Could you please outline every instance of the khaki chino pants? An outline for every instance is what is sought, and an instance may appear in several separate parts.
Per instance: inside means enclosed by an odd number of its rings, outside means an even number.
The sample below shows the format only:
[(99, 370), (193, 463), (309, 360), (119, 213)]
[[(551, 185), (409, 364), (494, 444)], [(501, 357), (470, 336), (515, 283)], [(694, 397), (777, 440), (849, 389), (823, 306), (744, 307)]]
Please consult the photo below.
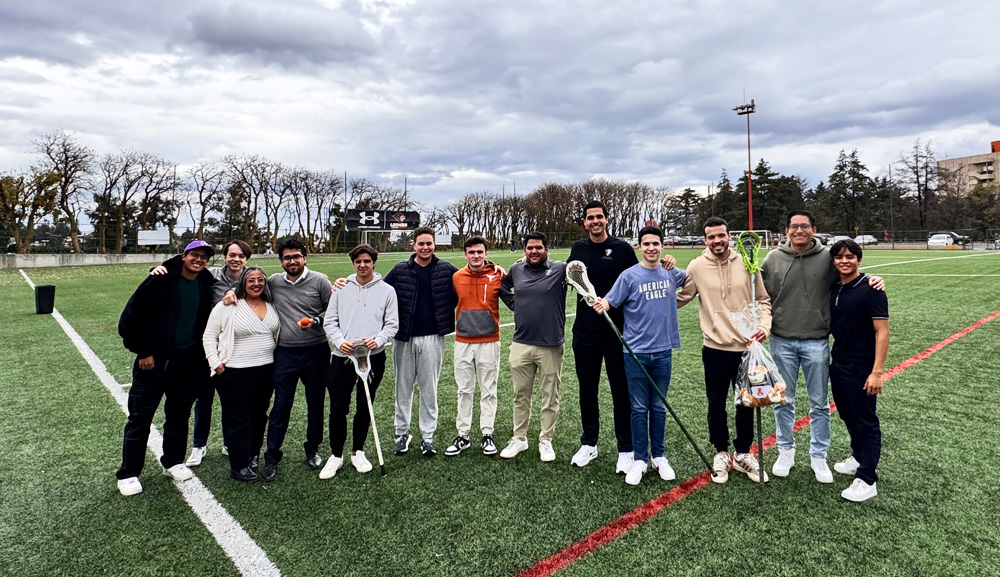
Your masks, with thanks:
[(474, 394), (477, 378), (480, 386), (480, 430), (483, 435), (493, 435), (497, 406), (497, 387), (501, 346), (499, 341), (476, 343), (454, 342), (454, 373), (458, 391), (456, 427), (459, 435), (468, 438), (470, 434), (472, 423)]
[(535, 380), (537, 375), (541, 398), (540, 430), (539, 441), (551, 441), (559, 412), (559, 392), (564, 349), (563, 345), (549, 347), (512, 343), (509, 352), (509, 362), (513, 391), (513, 435), (525, 441), (531, 416), (531, 402)]

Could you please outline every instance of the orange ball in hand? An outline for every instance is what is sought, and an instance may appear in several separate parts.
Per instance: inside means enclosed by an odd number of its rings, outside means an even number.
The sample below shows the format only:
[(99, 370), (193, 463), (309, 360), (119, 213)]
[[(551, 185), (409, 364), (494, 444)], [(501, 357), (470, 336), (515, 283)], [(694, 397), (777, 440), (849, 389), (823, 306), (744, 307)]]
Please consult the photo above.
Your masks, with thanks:
[(299, 320), (299, 325), (303, 327), (308, 327), (311, 325), (312, 321), (309, 317), (304, 317)]

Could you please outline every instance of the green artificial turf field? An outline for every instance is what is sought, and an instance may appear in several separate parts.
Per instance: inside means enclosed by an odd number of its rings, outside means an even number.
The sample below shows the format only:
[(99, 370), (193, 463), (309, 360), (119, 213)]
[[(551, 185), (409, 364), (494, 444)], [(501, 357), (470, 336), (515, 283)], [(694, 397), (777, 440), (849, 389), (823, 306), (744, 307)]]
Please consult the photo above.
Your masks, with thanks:
[[(803, 449), (789, 478), (773, 480), (763, 491), (736, 472), (725, 485), (709, 484), (560, 571), (559, 575), (1000, 575), (1000, 525), (995, 400), (1000, 319), (986, 324), (896, 376), (887, 385), (879, 406), (884, 436), (878, 498), (860, 505), (843, 501), (838, 494), (851, 480), (838, 474), (832, 486), (816, 483)], [(206, 459), (195, 474), (284, 575), (515, 575), (703, 471), (701, 463), (670, 418), (667, 424), (667, 453), (679, 479), (667, 484), (651, 473), (635, 488), (614, 474), (615, 452), (609, 393), (602, 393), (600, 457), (581, 470), (568, 463), (579, 444), (579, 411), (569, 318), (554, 463), (540, 463), (537, 452), (537, 392), (529, 438), (531, 449), (511, 461), (484, 457), (478, 449), (478, 407), (474, 419), (473, 447), (455, 458), (442, 455), (454, 435), (456, 395), (449, 340), (439, 387), (438, 456), (391, 455), (393, 375), (390, 364), (374, 405), (389, 476), (360, 475), (347, 465), (331, 480), (321, 480), (301, 463), (305, 423), (304, 398), (298, 394), (277, 482), (242, 485), (230, 480), (216, 411)], [(32, 291), (18, 271), (0, 271), (0, 380), (4, 391), (0, 414), (0, 574), (19, 575), (233, 575), (241, 573), (148, 452), (141, 495), (127, 498), (118, 495), (113, 474), (119, 463), (124, 413), (51, 315), (34, 315)], [(862, 264), (886, 279), (890, 305), (891, 343), (887, 370), (1000, 308), (1000, 253), (868, 251)], [(119, 313), (149, 266), (124, 265), (25, 270), (36, 284), (56, 284), (56, 306), (120, 384), (131, 382), (131, 357), (115, 331)], [(675, 351), (669, 401), (705, 451), (709, 453), (696, 304), (679, 312), (683, 349)], [(495, 438), (502, 449), (511, 434), (511, 385), (505, 361), (513, 327), (502, 330), (503, 348)], [(308, 265), (334, 278), (352, 272), (347, 257), (314, 256)], [(842, 422), (834, 415), (830, 464), (848, 455), (848, 438)], [(376, 269), (383, 274), (404, 255), (382, 255)], [(680, 248), (674, 252), (682, 267), (700, 251)], [(507, 267), (518, 255), (497, 250), (492, 258)], [(276, 260), (253, 260), (270, 272), (281, 270)], [(773, 418), (764, 410), (764, 433), (774, 433)], [(808, 445), (808, 430), (797, 433), (800, 448)], [(461, 267), (461, 253), (441, 253)], [(512, 314), (501, 306), (503, 324), (512, 322)], [(774, 448), (765, 454), (769, 467), (776, 455)], [(553, 251), (552, 258), (565, 259), (568, 251)], [(576, 310), (572, 291), (567, 312)], [(366, 452), (375, 460), (370, 438)]]

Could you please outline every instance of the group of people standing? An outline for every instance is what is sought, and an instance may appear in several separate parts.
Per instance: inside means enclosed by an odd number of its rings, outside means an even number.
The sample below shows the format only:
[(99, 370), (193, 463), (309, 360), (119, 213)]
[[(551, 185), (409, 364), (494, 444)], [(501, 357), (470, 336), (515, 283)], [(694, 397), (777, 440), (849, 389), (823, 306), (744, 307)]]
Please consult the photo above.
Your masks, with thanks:
[[(214, 390), (220, 394), (224, 442), (234, 480), (275, 480), (298, 381), (304, 382), (307, 417), (305, 464), (326, 479), (342, 468), (351, 395), (357, 396), (350, 464), (361, 474), (373, 469), (363, 450), (370, 425), (363, 385), (372, 401), (384, 374), (390, 342), (395, 373), (394, 453), (402, 456), (410, 450), (413, 395), (417, 392), (420, 453), (434, 456), (438, 414), (437, 388), (445, 353), (444, 336), (455, 332), (454, 375), (457, 387), (456, 436), (443, 453), (451, 458), (471, 447), (476, 383), (480, 390), (479, 448), (488, 456), (499, 453), (494, 439), (501, 351), (499, 301), (514, 312), (514, 333), (509, 353), (513, 411), (512, 434), (500, 457), (510, 459), (527, 450), (534, 386), (540, 389), (539, 459), (556, 460), (552, 441), (558, 419), (565, 332), (566, 263), (549, 259), (546, 235), (534, 231), (523, 238), (524, 258), (505, 270), (488, 260), (487, 240), (475, 235), (464, 242), (466, 265), (460, 269), (436, 256), (432, 229), (414, 230), (413, 254), (383, 277), (374, 271), (378, 252), (364, 244), (349, 253), (356, 273), (335, 282), (306, 266), (306, 248), (293, 240), (276, 249), (284, 272), (266, 277), (258, 267), (245, 267), (251, 248), (239, 240), (225, 245), (226, 267), (206, 269), (214, 249), (197, 240), (142, 282), (123, 312), (118, 328), (127, 349), (136, 354), (118, 486), (123, 495), (138, 494), (149, 424), (165, 395), (163, 473), (177, 480), (189, 479), (204, 456)], [(710, 442), (716, 447), (712, 481), (725, 482), (733, 469), (756, 481), (766, 476), (750, 452), (754, 425), (750, 409), (735, 406), (734, 454), (730, 454), (729, 414), (742, 354), (749, 341), (736, 328), (731, 314), (756, 300), (759, 323), (750, 340), (772, 339), (774, 358), (788, 386), (787, 403), (777, 408), (779, 457), (771, 473), (786, 477), (794, 463), (794, 399), (800, 365), (805, 375), (812, 421), (811, 465), (819, 482), (833, 482), (825, 457), (829, 441), (828, 376), (852, 440), (852, 456), (834, 465), (836, 471), (857, 476), (843, 497), (858, 501), (874, 496), (880, 437), (875, 408), (888, 341), (887, 306), (881, 280), (857, 273), (862, 250), (848, 240), (828, 251), (812, 237), (816, 227), (809, 212), (792, 211), (786, 229), (789, 239), (766, 257), (756, 288), (731, 245), (727, 222), (717, 217), (705, 222), (706, 250), (684, 270), (662, 252), (662, 231), (648, 226), (639, 233), (641, 262), (630, 245), (607, 234), (608, 208), (594, 200), (584, 208), (583, 225), (588, 235), (573, 245), (569, 259), (585, 263), (600, 300), (577, 303), (572, 346), (580, 395), (581, 445), (570, 463), (582, 468), (598, 457), (602, 361), (611, 392), (617, 453), (615, 471), (637, 485), (651, 465), (665, 481), (676, 478), (665, 453), (665, 398), (669, 388), (673, 349), (681, 347), (677, 310), (698, 296)], [(326, 393), (331, 397), (329, 420), (330, 455), (325, 464), (320, 454)], [(370, 360), (370, 379), (361, 382), (350, 358), (360, 352)], [(185, 462), (187, 419), (195, 402), (194, 448)], [(829, 331), (834, 333), (833, 366), (829, 366)], [(263, 467), (258, 461), (267, 433)], [(618, 332), (635, 354), (624, 351)]]

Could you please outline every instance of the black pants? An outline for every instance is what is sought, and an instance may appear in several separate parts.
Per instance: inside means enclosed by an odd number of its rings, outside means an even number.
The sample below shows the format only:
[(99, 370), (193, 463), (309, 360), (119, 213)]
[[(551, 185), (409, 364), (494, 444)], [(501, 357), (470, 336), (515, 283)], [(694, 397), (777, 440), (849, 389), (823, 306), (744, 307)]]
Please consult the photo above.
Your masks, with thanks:
[(582, 425), (581, 445), (597, 446), (600, 428), (599, 399), (602, 359), (608, 376), (612, 399), (615, 434), (618, 452), (629, 452), (633, 451), (631, 429), (631, 410), (621, 342), (617, 340), (595, 343), (579, 342), (574, 337), (573, 348), (576, 371), (580, 393), (579, 400)]
[(209, 379), (196, 390), (196, 395), (193, 412), (194, 418), (193, 423), (192, 446), (197, 447), (205, 447), (210, 433), (211, 423), (215, 393), (215, 379)]
[(268, 418), (268, 409), (274, 388), (273, 379), (273, 363), (263, 366), (243, 368), (227, 368), (220, 374), (214, 377), (218, 389), (222, 410), (222, 426), (224, 441), (228, 447), (230, 464), (232, 471), (238, 471), (248, 466), (251, 457), (259, 455)]
[(880, 459), (881, 447), (881, 435), (880, 422), (876, 412), (877, 396), (867, 394), (863, 387), (866, 379), (872, 370), (834, 362), (830, 368), (830, 376), (831, 388), (838, 413), (845, 424), (850, 436), (850, 442), (853, 456), (860, 465), (855, 475), (869, 485), (878, 481), (876, 469)]
[[(702, 352), (708, 407), (707, 417), (709, 432), (709, 440), (718, 452), (728, 451), (730, 440), (727, 407), (734, 406), (734, 390), (742, 357), (741, 352), (719, 350), (703, 346)], [(753, 440), (753, 409), (739, 405), (735, 407), (736, 436), (732, 441), (736, 453), (748, 453)]]
[(154, 358), (154, 369), (140, 370), (137, 358), (133, 366), (133, 379), (128, 398), (128, 416), (124, 431), (122, 463), (115, 476), (119, 479), (139, 476), (144, 466), (146, 449), (152, 421), (161, 401), (164, 397), (163, 454), (160, 460), (162, 467), (169, 468), (184, 461), (188, 431), (188, 424), (197, 386), (209, 377), (209, 368), (201, 346), (195, 346), (184, 350), (172, 351), (168, 360)]
[(316, 452), (322, 440), (327, 373), (330, 361), (330, 349), (328, 343), (324, 342), (303, 347), (292, 347), (276, 346), (274, 353), (274, 402), (270, 415), (267, 430), (267, 450), (264, 461), (269, 464), (277, 464), (282, 459), (283, 453), (281, 449), (286, 435), (298, 381), (302, 380), (306, 395), (307, 423), (306, 440), (303, 446), (306, 456)]
[[(362, 387), (361, 380), (355, 371), (354, 366), (350, 359), (334, 355), (330, 366), (329, 381), (329, 391), (331, 403), (329, 418), (329, 434), (332, 455), (342, 458), (347, 432), (347, 415), (350, 408), (352, 392), (356, 389), (355, 415), (353, 421), (353, 429), (352, 452), (363, 450), (371, 422), (365, 393)], [(384, 375), (387, 355), (383, 352), (370, 354), (371, 371), (369, 377), (369, 390), (373, 405), (375, 400), (375, 393)]]

